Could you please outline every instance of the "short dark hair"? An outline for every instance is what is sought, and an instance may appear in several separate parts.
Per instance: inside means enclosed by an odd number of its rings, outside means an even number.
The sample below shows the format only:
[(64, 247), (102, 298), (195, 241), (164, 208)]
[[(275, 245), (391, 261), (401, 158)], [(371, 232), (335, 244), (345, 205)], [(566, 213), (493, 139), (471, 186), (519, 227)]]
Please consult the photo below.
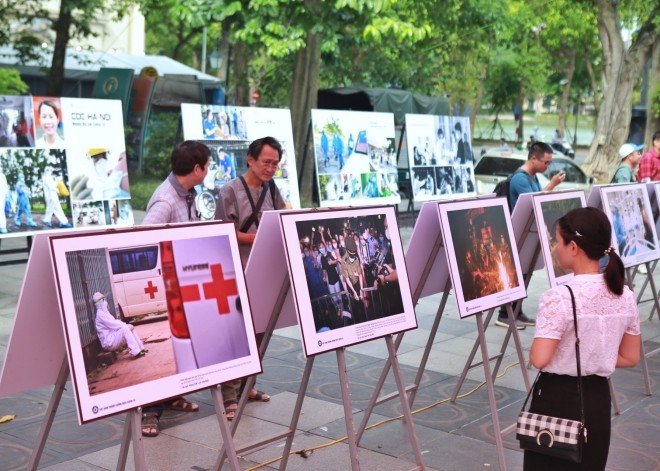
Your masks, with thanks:
[(283, 149), (281, 145), (274, 137), (267, 136), (262, 138), (257, 139), (250, 144), (248, 149), (247, 156), (251, 156), (257, 161), (262, 151), (264, 146), (269, 146), (276, 150), (278, 154), (278, 162), (281, 158), (283, 153)]
[(652, 142), (656, 140), (660, 139), (660, 131), (656, 131), (653, 135), (652, 138)]
[(61, 119), (59, 109), (53, 101), (49, 100), (44, 100), (42, 101), (41, 101), (38, 107), (38, 113), (40, 114), (42, 107), (45, 106), (51, 107), (54, 111), (59, 121)]
[(211, 155), (210, 149), (204, 144), (196, 141), (187, 140), (180, 143), (173, 149), (171, 156), (171, 164), (172, 172), (178, 176), (184, 176), (190, 174), (194, 169), (196, 164), (203, 168), (207, 164)]
[(528, 160), (530, 160), (534, 157), (538, 158), (542, 158), (546, 154), (552, 154), (553, 150), (548, 144), (540, 141), (537, 141), (530, 147), (528, 155)]
[(609, 220), (602, 210), (591, 207), (573, 209), (557, 220), (557, 227), (566, 245), (573, 241), (583, 250), (590, 260), (600, 260), (608, 251), (609, 259), (605, 269), (605, 280), (610, 292), (619, 296), (623, 293), (624, 277), (624, 266), (619, 256), (614, 250), (610, 251), (612, 226)]
[(462, 127), (460, 122), (458, 120), (455, 124), (454, 129), (458, 131), (462, 132)]

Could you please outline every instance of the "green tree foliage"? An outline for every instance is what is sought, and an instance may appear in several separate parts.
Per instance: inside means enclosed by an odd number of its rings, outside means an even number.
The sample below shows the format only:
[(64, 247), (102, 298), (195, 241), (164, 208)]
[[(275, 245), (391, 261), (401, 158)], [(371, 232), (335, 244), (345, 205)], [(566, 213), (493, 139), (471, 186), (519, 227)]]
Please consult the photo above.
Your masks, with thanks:
[[(94, 24), (99, 16), (114, 20), (121, 19), (134, 0), (60, 0), (58, 11), (50, 11), (48, 2), (37, 0), (3, 0), (0, 4), (0, 15), (3, 19), (3, 24), (11, 26), (2, 28), (0, 35), (0, 45), (11, 45), (16, 52), (16, 56), (22, 64), (29, 60), (35, 60), (42, 65), (48, 67), (48, 85), (47, 94), (53, 96), (61, 96), (64, 76), (64, 63), (67, 47), (71, 39), (82, 39), (95, 36)], [(41, 45), (45, 42), (54, 46), (45, 52)]]
[(28, 93), (29, 89), (28, 85), (22, 80), (18, 71), (14, 69), (0, 68), (0, 95), (20, 95)]

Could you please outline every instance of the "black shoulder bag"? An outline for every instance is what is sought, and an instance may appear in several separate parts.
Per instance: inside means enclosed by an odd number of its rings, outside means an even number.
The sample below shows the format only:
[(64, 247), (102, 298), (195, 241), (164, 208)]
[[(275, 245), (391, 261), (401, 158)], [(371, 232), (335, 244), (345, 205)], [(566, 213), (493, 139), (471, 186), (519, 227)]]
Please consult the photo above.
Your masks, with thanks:
[(269, 189), (273, 203), (273, 207), (275, 207), (275, 183), (271, 180), (268, 181), (268, 185), (262, 187), (262, 191), (256, 205), (255, 204), (248, 186), (242, 175), (239, 178), (244, 187), (253, 213), (250, 216), (241, 227), (238, 231), (246, 233), (254, 223), (258, 229), (259, 221), (259, 213)]
[(525, 410), (529, 399), (539, 378), (540, 372), (530, 390), (519, 414), (516, 429), (516, 437), (519, 441), (521, 449), (562, 459), (573, 462), (580, 463), (582, 458), (582, 448), (587, 439), (587, 432), (584, 422), (584, 407), (582, 387), (578, 330), (575, 299), (572, 289), (566, 285), (569, 290), (572, 302), (574, 326), (576, 339), (575, 345), (577, 364), (577, 387), (580, 400), (580, 421), (559, 418), (532, 413)]

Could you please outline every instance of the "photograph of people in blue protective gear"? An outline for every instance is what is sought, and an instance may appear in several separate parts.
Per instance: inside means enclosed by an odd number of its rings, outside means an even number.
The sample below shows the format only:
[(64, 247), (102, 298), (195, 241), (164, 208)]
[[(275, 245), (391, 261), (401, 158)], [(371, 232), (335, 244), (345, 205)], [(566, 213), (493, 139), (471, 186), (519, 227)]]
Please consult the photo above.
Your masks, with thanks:
[(307, 354), (314, 354), (412, 328), (416, 325), (401, 243), (393, 206), (373, 208), (328, 210), (311, 212), (282, 213), (282, 220), (290, 262), (290, 269), (299, 318)]
[(636, 266), (642, 263), (657, 259), (660, 255), (658, 251), (658, 239), (648, 193), (644, 184), (630, 184), (626, 185), (616, 185), (600, 187), (603, 209), (612, 223), (613, 229), (613, 244), (626, 267)]
[(109, 233), (104, 231), (51, 239), (72, 376), (80, 409), (81, 422), (92, 420), (252, 374), (261, 372), (252, 319), (233, 222), (217, 222), (194, 227), (153, 228), (137, 232), (129, 229), (118, 229)]
[[(0, 199), (4, 208), (0, 217), (0, 236), (23, 236), (44, 230), (51, 231), (89, 225), (126, 225), (126, 221), (133, 221), (131, 205), (128, 169), (125, 146), (121, 101), (67, 98), (0, 96)], [(91, 202), (97, 214), (93, 214), (92, 208), (82, 208)]]
[(438, 204), (444, 244), (450, 269), (450, 273), (460, 316), (464, 317), (525, 297), (525, 291), (519, 258), (507, 203), (501, 199), (470, 199)]
[(312, 125), (316, 171), (320, 193), (320, 206), (325, 207), (333, 207), (378, 204), (398, 204), (400, 200), (396, 156), (394, 118), (392, 113), (382, 113), (312, 109)]
[(301, 208), (300, 204), (290, 112), (288, 109), (270, 109), (266, 108), (192, 104), (185, 103), (181, 105), (183, 136), (185, 140), (203, 140), (205, 145), (211, 150), (211, 164), (207, 177), (204, 182), (196, 187), (197, 195), (197, 205), (202, 220), (214, 219), (219, 190), (227, 183), (247, 171), (247, 151), (250, 143), (256, 139), (266, 136), (273, 136), (282, 144), (283, 152), (273, 179), (282, 196), (287, 208)]
[(543, 256), (550, 284), (552, 287), (564, 284), (573, 278), (573, 271), (562, 267), (558, 257), (557, 250), (558, 241), (556, 237), (556, 228), (557, 220), (573, 209), (587, 206), (584, 191), (579, 191), (571, 191), (540, 193), (533, 195), (534, 212)]
[(406, 138), (409, 162), (412, 178), (412, 191), (414, 200), (423, 201), (446, 199), (475, 194), (475, 185), (473, 175), (474, 157), (471, 145), (469, 117), (441, 116), (406, 114)]

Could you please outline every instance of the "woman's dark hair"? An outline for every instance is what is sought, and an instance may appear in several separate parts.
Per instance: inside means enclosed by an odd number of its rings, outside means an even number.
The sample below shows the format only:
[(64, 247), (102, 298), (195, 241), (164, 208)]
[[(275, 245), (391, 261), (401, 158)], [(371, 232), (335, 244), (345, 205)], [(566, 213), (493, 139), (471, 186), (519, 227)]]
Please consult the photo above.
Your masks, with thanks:
[(573, 209), (557, 221), (557, 227), (566, 245), (573, 240), (585, 253), (590, 260), (599, 260), (608, 253), (609, 257), (604, 274), (606, 283), (610, 292), (619, 296), (623, 293), (624, 279), (624, 266), (619, 256), (614, 250), (610, 250), (612, 229), (610, 221), (602, 211), (595, 208), (588, 207)]
[(184, 176), (190, 174), (198, 164), (203, 169), (208, 162), (211, 155), (210, 149), (204, 144), (199, 142), (188, 140), (180, 143), (172, 150), (171, 159), (172, 172), (178, 176)]
[(61, 120), (60, 116), (59, 109), (52, 100), (44, 100), (42, 101), (41, 101), (38, 107), (38, 113), (40, 114), (43, 106), (47, 106), (53, 109), (59, 122), (59, 120)]
[(278, 162), (282, 158), (283, 150), (281, 144), (273, 137), (268, 136), (258, 139), (257, 139), (250, 144), (248, 150), (247, 155), (252, 157), (256, 160), (258, 160), (264, 146), (269, 146), (276, 150), (278, 154)]

